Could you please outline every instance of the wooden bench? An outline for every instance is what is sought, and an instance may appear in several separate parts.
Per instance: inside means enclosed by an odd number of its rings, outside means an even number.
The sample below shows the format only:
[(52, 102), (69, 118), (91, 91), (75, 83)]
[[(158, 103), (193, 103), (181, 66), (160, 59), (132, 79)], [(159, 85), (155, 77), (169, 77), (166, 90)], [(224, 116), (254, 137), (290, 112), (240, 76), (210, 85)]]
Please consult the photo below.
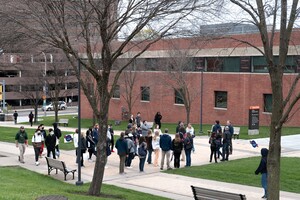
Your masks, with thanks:
[(234, 127), (234, 131), (233, 136), (235, 140), (236, 138), (239, 139), (240, 129), (240, 127)]
[(68, 126), (68, 123), (69, 119), (59, 119), (59, 122), (56, 123), (60, 126), (62, 123), (64, 126)]
[(246, 200), (246, 196), (245, 195), (232, 193), (220, 191), (203, 188), (198, 187), (194, 186), (191, 186), (195, 200)]
[(73, 180), (74, 178), (74, 174), (76, 171), (76, 169), (68, 169), (65, 164), (64, 161), (54, 159), (47, 157), (45, 157), (47, 162), (48, 168), (48, 175), (50, 175), (50, 172), (55, 169), (56, 169), (56, 174), (57, 174), (59, 169), (60, 170), (64, 173), (64, 179), (66, 182), (66, 178), (67, 174), (72, 173), (73, 175)]

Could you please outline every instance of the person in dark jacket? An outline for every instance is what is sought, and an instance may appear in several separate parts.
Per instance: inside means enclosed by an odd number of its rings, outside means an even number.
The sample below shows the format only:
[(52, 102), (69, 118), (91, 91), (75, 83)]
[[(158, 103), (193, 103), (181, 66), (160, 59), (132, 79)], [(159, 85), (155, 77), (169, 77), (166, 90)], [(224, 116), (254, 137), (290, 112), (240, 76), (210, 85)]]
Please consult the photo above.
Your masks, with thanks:
[(190, 133), (187, 133), (187, 135), (183, 142), (184, 143), (184, 147), (186, 158), (186, 165), (184, 166), (189, 167), (191, 166), (191, 153), (193, 146), (193, 139)]
[(148, 164), (152, 164), (152, 151), (153, 153), (152, 141), (153, 139), (152, 132), (149, 128), (146, 138), (145, 136), (146, 141), (148, 154), (147, 161)]
[(155, 124), (159, 125), (159, 129), (161, 129), (161, 122), (162, 116), (160, 112), (157, 112), (154, 118), (154, 120)]
[(17, 124), (18, 112), (16, 110), (13, 115), (14, 119), (14, 123)]
[(45, 143), (47, 150), (47, 157), (50, 157), (51, 152), (54, 160), (55, 158), (56, 160), (56, 155), (55, 151), (56, 141), (57, 139), (52, 128), (51, 129), (50, 127), (49, 132), (45, 139)]
[(58, 127), (58, 124), (57, 123), (53, 123), (54, 134), (57, 138), (57, 143), (55, 149), (56, 147), (56, 154), (59, 158), (60, 153), (59, 146), (59, 140), (62, 135), (61, 131)]
[(165, 158), (166, 156), (167, 169), (173, 169), (170, 166), (170, 151), (172, 147), (172, 140), (170, 136), (168, 134), (168, 130), (166, 127), (165, 132), (161, 137), (160, 140), (160, 148), (162, 149), (161, 158), (161, 168), (159, 169), (163, 170), (163, 167)]
[(224, 160), (228, 161), (229, 158), (230, 144), (232, 137), (231, 132), (230, 134), (229, 128), (230, 127), (226, 126), (224, 131), (223, 134), (223, 144), (222, 155), (223, 153), (222, 157), (223, 157), (221, 161), (226, 161)]
[(93, 132), (93, 128), (91, 126), (86, 132), (86, 139), (87, 145), (86, 145), (89, 153), (89, 157), (88, 159), (91, 163), (92, 159), (92, 156), (95, 152), (95, 143), (93, 139), (92, 132)]
[(120, 159), (119, 170), (119, 174), (125, 174), (124, 170), (125, 166), (125, 161), (126, 157), (128, 154), (128, 147), (127, 142), (124, 137), (125, 135), (125, 133), (123, 132), (121, 132), (120, 137), (116, 142), (115, 146)]
[(260, 172), (262, 176), (261, 179), (261, 183), (264, 190), (264, 196), (263, 194), (262, 198), (267, 199), (267, 163), (268, 149), (266, 148), (262, 148), (261, 151), (261, 155), (262, 155), (260, 163), (257, 169), (256, 169), (255, 173), (257, 176)]
[(180, 137), (179, 133), (177, 133), (176, 132), (175, 137), (172, 141), (172, 148), (174, 156), (174, 168), (180, 168), (180, 155), (183, 148), (183, 143), (181, 138)]
[(86, 141), (85, 134), (86, 133), (82, 132), (81, 133), (80, 137), (81, 135), (81, 141), (80, 139), (81, 143), (81, 150), (80, 154), (81, 152), (80, 158), (80, 162), (82, 167), (84, 167), (84, 160), (83, 155), (86, 151)]
[(216, 134), (217, 133), (213, 132), (212, 133), (209, 140), (210, 147), (211, 151), (210, 158), (210, 162), (212, 162), (212, 157), (214, 154), (214, 159), (216, 164), (217, 162), (217, 155), (216, 157), (217, 149), (217, 141)]
[[(140, 172), (144, 172), (144, 166), (147, 154), (147, 143), (144, 141), (146, 141), (145, 136), (144, 138), (143, 136), (139, 138), (139, 161), (140, 159), (139, 164), (139, 168)], [(141, 153), (144, 152), (144, 154)]]
[(32, 110), (28, 116), (29, 118), (29, 122), (32, 128), (34, 116), (32, 112)]

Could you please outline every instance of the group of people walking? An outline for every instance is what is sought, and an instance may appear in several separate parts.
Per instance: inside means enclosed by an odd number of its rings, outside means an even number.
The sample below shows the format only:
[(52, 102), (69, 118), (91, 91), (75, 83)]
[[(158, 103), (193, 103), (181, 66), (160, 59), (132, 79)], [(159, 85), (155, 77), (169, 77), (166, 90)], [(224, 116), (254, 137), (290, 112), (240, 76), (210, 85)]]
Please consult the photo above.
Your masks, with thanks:
[[(55, 158), (60, 155), (59, 148), (59, 139), (61, 136), (61, 131), (58, 127), (56, 123), (53, 123), (53, 128), (49, 128), (48, 133), (47, 135), (46, 130), (45, 131), (43, 124), (40, 124), (33, 135), (31, 141), (34, 149), (35, 157), (35, 165), (39, 166), (39, 158), (41, 158), (45, 147), (46, 147), (47, 151), (47, 157), (52, 157), (53, 159), (57, 159)], [(16, 147), (19, 148), (20, 154), (18, 157), (19, 162), (21, 163), (25, 163), (24, 159), (24, 155), (25, 151), (28, 146), (28, 135), (24, 127), (25, 126), (21, 126), (15, 137), (15, 139)]]

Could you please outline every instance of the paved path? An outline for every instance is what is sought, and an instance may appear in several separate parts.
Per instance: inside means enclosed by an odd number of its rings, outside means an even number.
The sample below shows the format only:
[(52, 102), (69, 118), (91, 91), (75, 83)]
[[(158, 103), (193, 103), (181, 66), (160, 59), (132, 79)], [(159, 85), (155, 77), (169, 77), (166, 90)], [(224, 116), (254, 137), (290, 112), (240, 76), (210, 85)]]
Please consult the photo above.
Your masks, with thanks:
[[(140, 173), (138, 169), (138, 159), (133, 160), (133, 169), (125, 169), (126, 175), (119, 175), (118, 172), (119, 159), (115, 152), (108, 158), (107, 169), (105, 168), (104, 183), (162, 196), (172, 199), (183, 200), (193, 199), (193, 197), (190, 185), (192, 185), (209, 188), (218, 188), (219, 190), (245, 194), (248, 200), (253, 200), (260, 199), (263, 193), (262, 187), (253, 187), (208, 180), (193, 178), (177, 175), (173, 175), (161, 173), (159, 168), (152, 165), (145, 164), (145, 173)], [(233, 140), (234, 152), (230, 159), (235, 159), (256, 156), (260, 156), (260, 148), (269, 146), (266, 139), (258, 139), (259, 148), (252, 148), (248, 140), (243, 140)], [(196, 150), (192, 157), (192, 165), (203, 165), (209, 163), (209, 145), (207, 136), (195, 137), (195, 146)], [(17, 158), (19, 152), (15, 145), (11, 143), (0, 142), (0, 166), (8, 166), (19, 165)], [(47, 165), (45, 159), (41, 159), (39, 167), (34, 165), (34, 153), (33, 149), (30, 145), (25, 152), (25, 163), (20, 166), (39, 173), (47, 174)], [(300, 157), (300, 149), (294, 145), (291, 141), (299, 141), (300, 135), (284, 137), (282, 148), (282, 156), (295, 156)], [(68, 167), (78, 169), (75, 160), (75, 150), (70, 151), (61, 151), (61, 155), (60, 159), (65, 161)], [(91, 162), (85, 161), (85, 167), (81, 169), (82, 174), (81, 177), (83, 182), (90, 182), (92, 179), (94, 166), (95, 162)], [(281, 192), (281, 199), (288, 200), (293, 200), (300, 199), (300, 194), (285, 192)], [(63, 181), (63, 173), (56, 175), (53, 171), (51, 176)], [(14, 125), (11, 123), (5, 123), (1, 122), (0, 126), (4, 126), (19, 127), (20, 125)], [(77, 175), (74, 180), (71, 179), (71, 175), (68, 175), (67, 182), (73, 184), (77, 181)], [(61, 127), (62, 131), (74, 131), (75, 128)], [(181, 166), (184, 166), (184, 162), (181, 162)], [(28, 125), (24, 128), (30, 128)]]

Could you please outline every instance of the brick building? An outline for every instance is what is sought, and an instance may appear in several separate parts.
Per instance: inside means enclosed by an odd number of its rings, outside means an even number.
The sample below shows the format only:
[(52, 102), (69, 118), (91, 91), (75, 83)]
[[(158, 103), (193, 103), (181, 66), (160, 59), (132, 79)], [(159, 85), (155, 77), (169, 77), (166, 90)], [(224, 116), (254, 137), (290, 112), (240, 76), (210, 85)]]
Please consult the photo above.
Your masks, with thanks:
[[(132, 98), (133, 102), (131, 113), (135, 115), (139, 110), (143, 119), (153, 121), (155, 113), (159, 111), (163, 114), (162, 122), (176, 122), (180, 120), (187, 121), (186, 112), (183, 103), (183, 97), (180, 92), (186, 87), (190, 95), (190, 123), (200, 124), (202, 107), (202, 124), (212, 124), (217, 118), (223, 124), (229, 119), (236, 125), (248, 125), (249, 106), (259, 106), (259, 125), (269, 125), (272, 108), (272, 95), (269, 75), (267, 69), (267, 64), (264, 58), (258, 50), (250, 46), (228, 38), (213, 40), (207, 40), (199, 38), (183, 38), (178, 39), (161, 40), (153, 45), (132, 64), (119, 80), (119, 84), (111, 101), (109, 112), (109, 119), (119, 120), (124, 119), (129, 115), (126, 101), (127, 87), (125, 79), (130, 74), (136, 74)], [(298, 53), (300, 49), (300, 30), (295, 30), (292, 35), (283, 81), (284, 87), (284, 95), (286, 95), (292, 82), (300, 71), (300, 57)], [(231, 35), (236, 39), (249, 41), (262, 50), (260, 35), (256, 33), (249, 34)], [(299, 126), (299, 102), (292, 111), (293, 115), (286, 124), (290, 126)], [(92, 117), (91, 108), (82, 109), (82, 116), (87, 119)], [(130, 52), (125, 53), (120, 60), (130, 58), (138, 49), (131, 48)], [(274, 46), (275, 63), (278, 55), (278, 40), (274, 41)], [(87, 105), (86, 99), (82, 97), (82, 105)], [(299, 85), (298, 87), (296, 91), (300, 91)]]

